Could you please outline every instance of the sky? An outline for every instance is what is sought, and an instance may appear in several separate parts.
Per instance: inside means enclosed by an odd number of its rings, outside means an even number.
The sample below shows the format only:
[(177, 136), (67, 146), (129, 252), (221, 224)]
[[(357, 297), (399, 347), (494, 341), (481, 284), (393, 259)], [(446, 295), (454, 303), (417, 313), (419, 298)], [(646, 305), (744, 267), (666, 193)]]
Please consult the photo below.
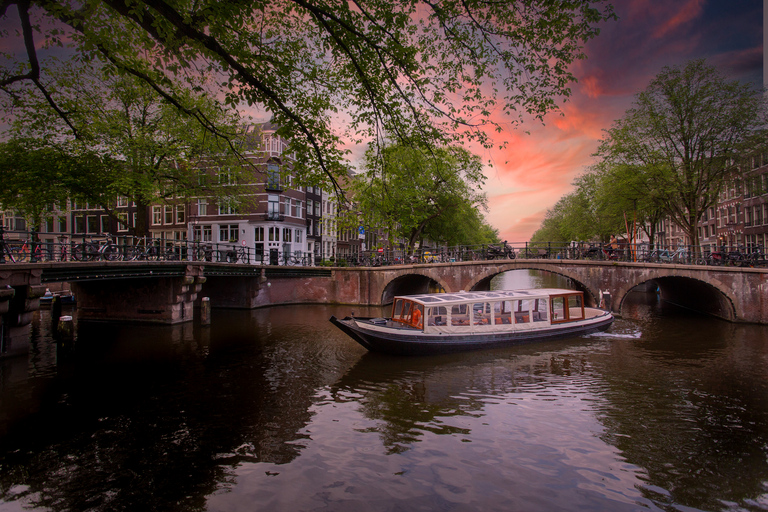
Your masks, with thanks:
[(634, 99), (665, 66), (683, 66), (692, 59), (704, 58), (728, 77), (761, 86), (763, 78), (763, 0), (613, 0), (613, 4), (619, 20), (603, 25), (600, 35), (586, 46), (587, 59), (577, 63), (573, 69), (579, 82), (572, 85), (572, 96), (561, 107), (561, 115), (547, 115), (544, 124), (531, 120), (521, 129), (506, 131), (495, 140), (508, 143), (506, 149), (483, 155), (494, 163), (486, 170), (487, 180), (485, 188), (489, 201), (488, 223), (499, 230), (501, 240), (524, 242), (539, 228), (546, 213), (559, 199), (573, 190), (572, 181), (594, 161), (592, 157), (603, 135), (602, 130), (610, 127), (613, 121), (621, 118)]
[[(763, 0), (611, 0), (619, 20), (602, 24), (601, 34), (586, 45), (587, 59), (574, 64), (573, 71), (579, 82), (571, 85), (572, 95), (560, 108), (560, 112), (546, 116), (543, 124), (531, 119), (515, 130), (505, 119), (497, 119), (500, 125), (508, 127), (502, 134), (493, 134), (495, 146), (506, 143), (506, 148), (482, 154), (484, 160), (493, 163), (486, 170), (487, 179), (485, 189), (489, 202), (488, 222), (499, 231), (501, 239), (516, 242), (527, 241), (540, 225), (547, 212), (559, 199), (573, 190), (572, 181), (591, 164), (602, 133), (631, 106), (634, 96), (645, 88), (664, 66), (683, 66), (692, 59), (704, 58), (730, 78), (762, 86), (763, 68)], [(10, 49), (2, 47), (5, 42), (0, 38), (0, 51)]]

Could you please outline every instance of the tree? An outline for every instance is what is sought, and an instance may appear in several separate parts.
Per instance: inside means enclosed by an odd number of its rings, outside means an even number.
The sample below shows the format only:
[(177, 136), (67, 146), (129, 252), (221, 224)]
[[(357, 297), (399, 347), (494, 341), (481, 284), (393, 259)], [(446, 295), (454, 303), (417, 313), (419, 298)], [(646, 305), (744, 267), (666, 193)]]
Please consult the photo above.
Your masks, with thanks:
[[(412, 252), (416, 242), (427, 233), (434, 239), (440, 239), (446, 236), (439, 228), (453, 230), (464, 221), (470, 222), (472, 217), (464, 218), (459, 214), (478, 207), (485, 207), (486, 197), (479, 190), (485, 180), (480, 159), (463, 148), (450, 146), (421, 151), (407, 146), (391, 145), (381, 148), (372, 144), (366, 154), (365, 171), (353, 184), (354, 199), (368, 228), (381, 229), (392, 236), (408, 240), (408, 254)], [(445, 225), (446, 220), (451, 222), (450, 226)]]
[(612, 222), (614, 226), (625, 223), (623, 229), (612, 229), (611, 232), (619, 232), (626, 229), (628, 233), (633, 229), (629, 225), (630, 221), (646, 234), (651, 245), (655, 243), (656, 229), (659, 224), (666, 214), (667, 208), (657, 192), (648, 183), (646, 179), (648, 173), (638, 173), (634, 167), (621, 164), (609, 165), (605, 162), (600, 162), (590, 169), (598, 186), (597, 200), (608, 217), (612, 217)]
[(119, 195), (137, 203), (137, 224), (131, 228), (139, 236), (146, 234), (148, 205), (152, 202), (178, 200), (197, 195), (216, 196), (233, 193), (232, 189), (218, 186), (218, 176), (200, 171), (201, 167), (224, 169), (230, 184), (247, 171), (237, 160), (232, 142), (245, 135), (237, 127), (238, 118), (221, 108), (217, 102), (203, 95), (194, 96), (184, 91), (179, 91), (179, 101), (202, 116), (220, 133), (226, 133), (227, 137), (214, 137), (195, 120), (179, 112), (177, 108), (133, 77), (104, 75), (102, 70), (86, 68), (73, 72), (59, 69), (48, 86), (61, 97), (60, 106), (67, 111), (66, 119), (46, 107), (46, 100), (35, 95), (20, 93), (13, 98), (14, 121), (9, 131), (11, 139), (0, 147), (5, 190), (0, 193), (0, 202), (7, 208), (13, 208), (37, 220), (56, 203), (64, 206), (68, 199), (100, 206), (117, 221), (121, 221), (114, 210)]
[(698, 246), (698, 223), (704, 210), (715, 205), (725, 183), (738, 175), (737, 158), (740, 151), (747, 151), (765, 127), (763, 93), (737, 81), (729, 81), (715, 68), (706, 64), (704, 60), (695, 60), (682, 67), (666, 67), (636, 99), (632, 108), (607, 131), (597, 153), (610, 167), (622, 166), (624, 172), (636, 173), (658, 204), (664, 204), (667, 213), (683, 229), (692, 245)]
[[(222, 2), (218, 0), (86, 0), (79, 2), (48, 0), (5, 0), (0, 3), (0, 16), (18, 18), (16, 46), (24, 50), (10, 54), (0, 74), (0, 89), (11, 96), (26, 88), (33, 89), (76, 135), (76, 127), (57, 90), (48, 86), (51, 64), (42, 58), (46, 49), (68, 46), (75, 55), (66, 65), (74, 67), (98, 62), (112, 73), (136, 77), (184, 114), (216, 134), (216, 126), (184, 102), (184, 91), (198, 93), (204, 87), (232, 107), (252, 107), (271, 113), (280, 135), (290, 140), (303, 184), (316, 184), (346, 174), (342, 140), (383, 139), (386, 134), (406, 144), (439, 146), (462, 136), (474, 137), (488, 145), (486, 126), (498, 127), (490, 114), (503, 114), (504, 123), (519, 122), (525, 114), (540, 118), (556, 107), (556, 99), (569, 94), (573, 62), (584, 58), (583, 44), (598, 34), (601, 22), (615, 18), (612, 7), (603, 0), (504, 0), (496, 3), (479, 0), (412, 1), (372, 0), (319, 2), (311, 0), (278, 0), (247, 2)], [(196, 82), (201, 74), (209, 79), (203, 86)], [(342, 132), (336, 128), (338, 120), (347, 126)]]
[(481, 205), (474, 205), (464, 202), (451, 209), (441, 216), (431, 220), (427, 225), (423, 233), (423, 237), (432, 241), (439, 246), (453, 247), (458, 246), (475, 246), (496, 243), (500, 242), (498, 229), (494, 228), (488, 223), (483, 214), (485, 208)]
[(544, 242), (556, 242), (565, 243), (575, 240), (589, 240), (599, 235), (595, 221), (595, 216), (590, 213), (594, 207), (589, 201), (583, 190), (577, 190), (561, 198), (554, 207), (548, 210), (540, 228), (531, 236), (531, 242), (535, 243)]

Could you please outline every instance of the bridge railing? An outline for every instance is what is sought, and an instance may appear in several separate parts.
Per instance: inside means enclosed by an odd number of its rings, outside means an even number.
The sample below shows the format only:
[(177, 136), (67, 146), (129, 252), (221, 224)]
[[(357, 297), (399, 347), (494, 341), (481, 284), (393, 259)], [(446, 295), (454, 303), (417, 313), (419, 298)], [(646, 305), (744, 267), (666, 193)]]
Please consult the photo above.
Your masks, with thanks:
[(108, 261), (196, 261), (238, 263), (261, 265), (292, 265), (311, 266), (319, 263), (320, 259), (312, 254), (300, 251), (275, 251), (263, 252), (236, 242), (216, 242), (175, 240), (147, 237), (85, 235), (67, 233), (47, 234), (43, 235), (35, 232), (6, 231), (0, 226), (0, 263), (81, 262)]
[(547, 259), (646, 262), (644, 263), (761, 266), (768, 264), (762, 246), (756, 245), (734, 247), (723, 246), (714, 251), (703, 251), (697, 247), (681, 245), (670, 247), (652, 246), (646, 243), (537, 242), (503, 243), (466, 246), (422, 248), (409, 252), (400, 248), (378, 248), (353, 255), (324, 256), (306, 252), (271, 249), (262, 252), (239, 241), (221, 242), (178, 240), (145, 237), (84, 235), (67, 233), (43, 234), (34, 232), (6, 231), (0, 226), (0, 262), (27, 263), (66, 261), (192, 261), (236, 263), (256, 265), (333, 266), (359, 266), (374, 267), (392, 265), (523, 259)]

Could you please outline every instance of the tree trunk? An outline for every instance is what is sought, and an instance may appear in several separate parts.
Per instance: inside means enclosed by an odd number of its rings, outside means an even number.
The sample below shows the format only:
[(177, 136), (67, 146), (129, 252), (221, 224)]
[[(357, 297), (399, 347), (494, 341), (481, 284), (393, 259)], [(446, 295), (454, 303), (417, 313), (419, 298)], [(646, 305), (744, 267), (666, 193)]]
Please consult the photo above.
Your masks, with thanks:
[(149, 235), (149, 217), (150, 205), (145, 202), (138, 200), (135, 201), (137, 211), (136, 212), (136, 223), (133, 229), (133, 235), (137, 237), (144, 237)]

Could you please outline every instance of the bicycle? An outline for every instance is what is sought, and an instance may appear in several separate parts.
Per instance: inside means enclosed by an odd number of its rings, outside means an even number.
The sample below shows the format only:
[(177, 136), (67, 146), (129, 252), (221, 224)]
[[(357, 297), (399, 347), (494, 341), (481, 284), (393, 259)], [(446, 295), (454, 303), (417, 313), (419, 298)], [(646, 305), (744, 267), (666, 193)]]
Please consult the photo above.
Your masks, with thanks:
[(191, 253), (192, 259), (194, 261), (205, 261), (209, 262), (213, 261), (213, 250), (210, 244), (201, 244), (197, 243), (193, 249)]
[[(240, 261), (247, 263), (250, 260), (247, 247), (233, 246), (234, 247), (221, 249), (218, 252), (218, 261), (233, 263)], [(288, 264), (290, 256), (287, 256), (283, 258), (284, 260), (284, 264)]]
[(114, 242), (107, 240), (100, 243), (91, 239), (75, 245), (72, 250), (72, 258), (78, 261), (92, 261), (99, 260), (114, 261), (121, 258), (119, 247)]

